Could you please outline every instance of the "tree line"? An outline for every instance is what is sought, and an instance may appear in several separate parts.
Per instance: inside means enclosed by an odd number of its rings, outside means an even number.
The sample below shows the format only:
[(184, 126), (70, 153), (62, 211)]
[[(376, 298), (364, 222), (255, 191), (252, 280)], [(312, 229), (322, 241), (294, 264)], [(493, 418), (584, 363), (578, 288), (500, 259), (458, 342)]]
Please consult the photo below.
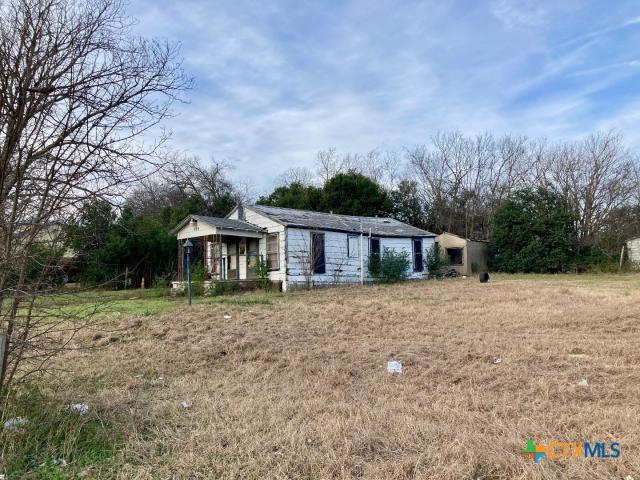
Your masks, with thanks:
[[(613, 131), (594, 133), (581, 140), (557, 142), (511, 135), (497, 136), (491, 133), (469, 136), (456, 132), (440, 132), (427, 143), (408, 148), (401, 152), (375, 150), (364, 154), (339, 154), (334, 148), (318, 152), (315, 168), (292, 168), (283, 173), (275, 190), (257, 201), (268, 205), (360, 215), (387, 215), (436, 233), (447, 231), (467, 238), (491, 240), (496, 230), (496, 220), (505, 218), (500, 209), (514, 206), (512, 202), (527, 198), (532, 202), (540, 200), (537, 195), (553, 195), (555, 208), (564, 208), (563, 218), (570, 218), (571, 261), (564, 263), (566, 269), (575, 266), (586, 268), (592, 263), (612, 262), (626, 240), (640, 234), (640, 162), (625, 146), (622, 136)], [(493, 242), (494, 252), (502, 247)], [(500, 262), (494, 262), (495, 268), (502, 268)]]
[[(239, 201), (253, 201), (245, 186), (229, 181), (229, 165), (168, 154), (167, 137), (159, 127), (172, 114), (171, 105), (188, 91), (193, 81), (183, 70), (178, 44), (133, 35), (133, 22), (119, 0), (5, 0), (0, 6), (0, 261), (0, 415), (7, 404), (10, 385), (41, 373), (49, 358), (68, 346), (75, 334), (88, 324), (92, 316), (54, 308), (58, 294), (67, 246), (79, 253), (78, 277), (98, 285), (123, 277), (133, 286), (168, 279), (178, 261), (175, 240), (167, 232), (187, 214), (223, 216)], [(530, 257), (555, 257), (553, 266), (539, 265), (534, 268), (558, 271), (569, 269), (578, 254), (588, 258), (613, 255), (625, 239), (640, 234), (638, 160), (614, 132), (596, 133), (582, 140), (555, 143), (518, 136), (470, 135), (453, 132), (436, 134), (429, 142), (399, 151), (378, 151), (340, 154), (333, 148), (318, 153), (315, 169), (297, 168), (284, 172), (276, 189), (258, 199), (261, 203), (361, 215), (387, 215), (436, 232), (446, 230), (467, 237), (495, 240), (499, 268), (510, 270), (531, 269)], [(519, 239), (501, 246), (499, 240)]]
[[(468, 238), (492, 241), (492, 268), (507, 271), (564, 271), (614, 266), (624, 241), (640, 233), (640, 219), (638, 161), (624, 146), (622, 137), (613, 132), (595, 133), (580, 141), (555, 143), (508, 135), (498, 137), (489, 133), (472, 137), (454, 132), (436, 134), (429, 143), (405, 149), (404, 153), (374, 150), (365, 154), (339, 154), (334, 148), (318, 152), (314, 169), (297, 167), (284, 172), (271, 192), (257, 198), (258, 204), (341, 214), (372, 216), (388, 216), (437, 233), (447, 231)], [(69, 228), (70, 246), (79, 253), (79, 281), (97, 284), (111, 281), (116, 286), (140, 286), (144, 277), (147, 286), (154, 284), (163, 285), (172, 277), (177, 261), (175, 239), (167, 233), (188, 214), (224, 216), (238, 203), (254, 201), (246, 186), (235, 185), (230, 178), (231, 165), (213, 160), (205, 163), (197, 158), (174, 155), (165, 159), (161, 174), (140, 181), (117, 209), (103, 199), (85, 204)], [(548, 239), (562, 240), (562, 249), (543, 244)], [(506, 261), (515, 250), (524, 252), (519, 260)], [(517, 222), (518, 213), (530, 223)]]

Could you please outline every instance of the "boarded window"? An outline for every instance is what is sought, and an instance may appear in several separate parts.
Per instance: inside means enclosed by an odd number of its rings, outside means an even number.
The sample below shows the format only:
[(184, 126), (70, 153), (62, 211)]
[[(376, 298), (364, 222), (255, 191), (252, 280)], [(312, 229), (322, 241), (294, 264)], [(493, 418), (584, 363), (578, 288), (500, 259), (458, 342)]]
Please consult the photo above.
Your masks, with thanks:
[(317, 233), (313, 232), (311, 235), (312, 245), (312, 265), (314, 274), (322, 274), (326, 273), (325, 254), (325, 237), (324, 233)]
[(277, 233), (267, 234), (267, 247), (266, 251), (267, 255), (267, 266), (268, 270), (279, 270), (279, 234)]
[(351, 258), (359, 258), (359, 247), (360, 249), (359, 241), (359, 237), (354, 235), (349, 235), (348, 238), (348, 257)]
[(450, 265), (463, 265), (463, 248), (447, 248), (446, 251), (449, 261)]
[(422, 239), (413, 239), (413, 249), (414, 271), (417, 272), (422, 272), (424, 268), (423, 259), (422, 243)]

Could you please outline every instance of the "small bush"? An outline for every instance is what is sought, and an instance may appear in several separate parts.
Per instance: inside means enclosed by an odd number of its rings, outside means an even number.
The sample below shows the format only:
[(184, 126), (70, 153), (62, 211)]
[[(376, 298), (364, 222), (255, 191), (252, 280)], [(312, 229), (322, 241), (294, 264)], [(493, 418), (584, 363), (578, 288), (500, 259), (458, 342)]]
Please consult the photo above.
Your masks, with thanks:
[(218, 296), (225, 295), (229, 294), (233, 292), (233, 282), (226, 280), (221, 281), (215, 281), (211, 286), (211, 294), (214, 296)]
[(406, 279), (411, 263), (409, 255), (406, 251), (398, 252), (391, 249), (385, 248), (381, 259), (374, 258), (369, 260), (369, 272), (371, 276), (384, 283), (394, 283)]
[(261, 255), (257, 263), (256, 268), (256, 274), (258, 278), (258, 284), (261, 289), (266, 290), (270, 288), (271, 282), (269, 278), (269, 274), (267, 264), (262, 255)]
[(440, 247), (438, 243), (434, 243), (431, 249), (427, 253), (424, 260), (424, 264), (427, 271), (430, 277), (442, 277), (442, 269), (445, 263), (441, 255)]
[(192, 296), (203, 296), (205, 292), (204, 285), (204, 281), (208, 278), (208, 273), (205, 267), (202, 263), (198, 262), (191, 265), (191, 280)]
[(169, 279), (169, 278), (162, 276), (156, 276), (153, 281), (153, 285), (152, 288), (156, 290), (166, 290), (170, 287), (171, 283)]

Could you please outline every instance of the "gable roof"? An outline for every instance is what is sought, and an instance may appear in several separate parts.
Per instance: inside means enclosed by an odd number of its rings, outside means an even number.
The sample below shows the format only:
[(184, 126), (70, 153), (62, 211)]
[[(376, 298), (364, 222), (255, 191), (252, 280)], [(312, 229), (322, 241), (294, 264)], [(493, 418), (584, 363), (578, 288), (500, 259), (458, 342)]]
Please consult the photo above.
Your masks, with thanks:
[(436, 237), (433, 233), (426, 231), (391, 218), (355, 216), (301, 210), (260, 205), (250, 205), (245, 207), (286, 226), (302, 228), (331, 230), (344, 232), (363, 233), (368, 234), (370, 230), (373, 236), (396, 237)]
[(226, 218), (213, 217), (197, 215), (189, 215), (168, 233), (175, 234), (178, 232), (193, 219), (199, 222), (205, 223), (217, 228), (232, 230), (250, 231), (255, 232), (262, 233), (266, 231), (265, 229), (244, 221)]

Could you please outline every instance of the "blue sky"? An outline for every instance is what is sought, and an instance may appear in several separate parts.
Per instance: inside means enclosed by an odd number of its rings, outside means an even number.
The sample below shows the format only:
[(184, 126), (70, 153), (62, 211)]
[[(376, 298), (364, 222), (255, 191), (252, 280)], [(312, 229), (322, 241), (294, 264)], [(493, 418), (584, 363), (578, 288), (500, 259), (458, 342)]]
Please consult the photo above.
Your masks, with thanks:
[(208, 159), (212, 157), (234, 164), (233, 177), (254, 183), (258, 193), (270, 188), (278, 175), (289, 166), (312, 166), (317, 150), (335, 147), (342, 152), (363, 153), (372, 149), (394, 149), (424, 143), (438, 130), (457, 130), (470, 134), (488, 131), (546, 137), (551, 140), (578, 138), (597, 129), (617, 129), (626, 136), (629, 147), (640, 147), (640, 3), (636, 1), (512, 0), (461, 1), (277, 1), (135, 0), (128, 8), (138, 20), (137, 33), (180, 41), (187, 71), (195, 78), (196, 86), (188, 95), (189, 103), (175, 106), (177, 116), (167, 122), (174, 148)]

